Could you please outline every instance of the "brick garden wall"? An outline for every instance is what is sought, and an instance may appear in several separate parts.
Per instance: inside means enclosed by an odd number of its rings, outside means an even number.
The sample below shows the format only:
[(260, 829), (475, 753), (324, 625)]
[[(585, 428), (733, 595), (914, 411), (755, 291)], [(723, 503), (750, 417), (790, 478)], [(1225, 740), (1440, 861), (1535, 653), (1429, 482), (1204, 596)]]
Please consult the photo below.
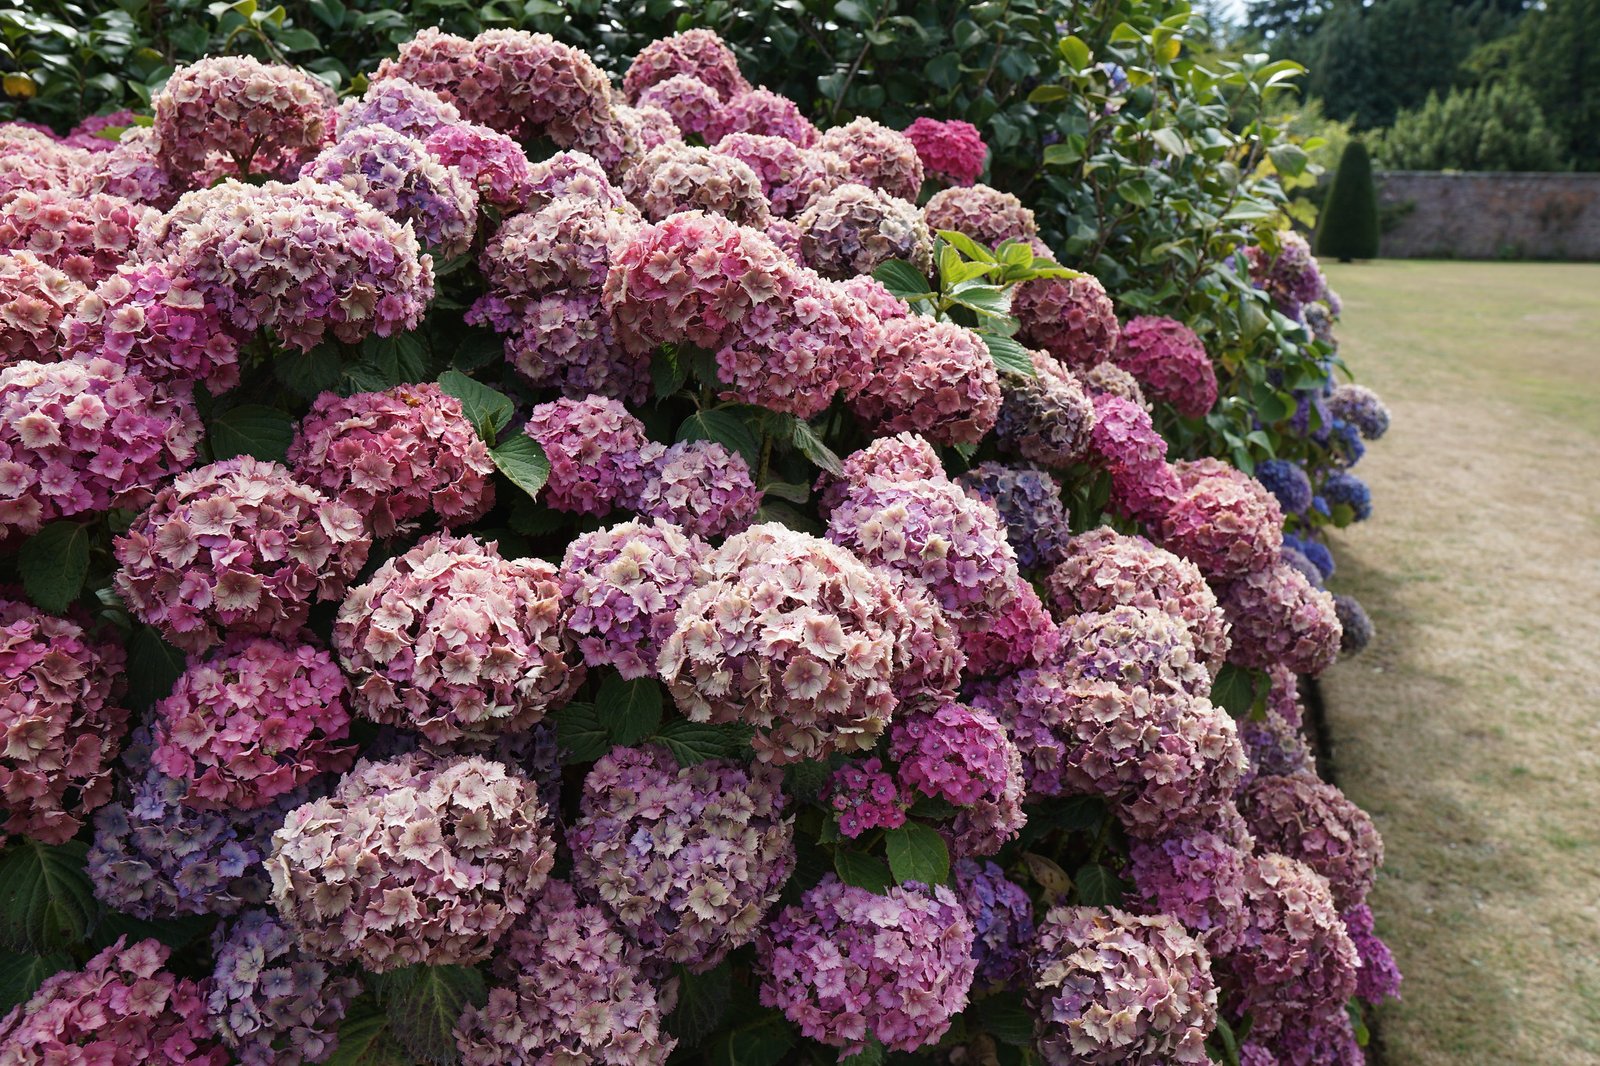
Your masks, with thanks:
[(1391, 171), (1376, 174), (1380, 206), (1387, 223), (1380, 255), (1397, 258), (1446, 257), (1469, 259), (1506, 258), (1600, 260), (1600, 173), (1459, 173)]

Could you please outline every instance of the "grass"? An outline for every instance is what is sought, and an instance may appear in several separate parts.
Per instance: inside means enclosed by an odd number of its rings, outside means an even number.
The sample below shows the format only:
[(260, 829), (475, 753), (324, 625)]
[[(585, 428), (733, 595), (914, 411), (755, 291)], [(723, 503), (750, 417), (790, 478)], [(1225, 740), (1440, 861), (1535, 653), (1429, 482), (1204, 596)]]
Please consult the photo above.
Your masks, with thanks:
[(1374, 487), (1375, 518), (1335, 536), (1340, 567), (1330, 586), (1360, 597), (1378, 625), (1378, 639), (1364, 655), (1337, 666), (1323, 678), (1335, 765), (1344, 790), (1373, 814), (1386, 840), (1388, 863), (1373, 898), (1380, 933), (1390, 941), (1407, 976), (1403, 1001), (1380, 1011), (1380, 1032), (1389, 1066), (1600, 1062), (1600, 501), (1600, 265), (1385, 261), (1329, 268), (1331, 281), (1345, 300), (1342, 353), (1359, 378), (1383, 394), (1395, 417), (1391, 433), (1370, 448), (1358, 471)]

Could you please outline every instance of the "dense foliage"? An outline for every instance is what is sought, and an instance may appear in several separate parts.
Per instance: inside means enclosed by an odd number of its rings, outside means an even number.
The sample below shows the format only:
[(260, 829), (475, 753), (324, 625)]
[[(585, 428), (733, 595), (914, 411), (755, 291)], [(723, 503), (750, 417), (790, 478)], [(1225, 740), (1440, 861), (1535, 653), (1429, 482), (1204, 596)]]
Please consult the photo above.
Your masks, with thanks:
[(1562, 147), (1531, 92), (1518, 83), (1479, 89), (1453, 89), (1445, 96), (1431, 95), (1420, 109), (1401, 111), (1377, 144), (1377, 153), (1384, 166), (1392, 169), (1421, 170), (1549, 171), (1563, 168)]
[(1329, 189), (1316, 234), (1316, 252), (1344, 260), (1373, 258), (1378, 254), (1380, 230), (1376, 191), (1372, 176), (1370, 158), (1364, 143), (1355, 139), (1347, 145)]

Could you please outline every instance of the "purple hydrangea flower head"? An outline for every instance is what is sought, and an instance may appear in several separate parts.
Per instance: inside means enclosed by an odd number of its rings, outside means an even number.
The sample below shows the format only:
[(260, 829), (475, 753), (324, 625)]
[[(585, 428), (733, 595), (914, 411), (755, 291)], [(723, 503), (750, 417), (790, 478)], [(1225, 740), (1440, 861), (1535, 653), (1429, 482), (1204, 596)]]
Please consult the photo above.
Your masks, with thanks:
[(712, 440), (685, 440), (666, 447), (651, 443), (641, 449), (639, 462), (643, 470), (643, 485), (632, 505), (640, 514), (678, 524), (693, 535), (716, 539), (742, 531), (755, 520), (761, 497), (744, 456)]
[(1166, 462), (1167, 443), (1154, 428), (1150, 411), (1138, 403), (1113, 393), (1096, 393), (1091, 395), (1095, 415), (1090, 441), (1091, 457), (1111, 475), (1111, 493), (1107, 506), (1115, 513), (1151, 525), (1158, 523), (1179, 497), (1183, 489), (1174, 468)]
[(1289, 776), (1259, 776), (1240, 794), (1239, 807), (1263, 851), (1277, 852), (1298, 860), (1327, 879), (1335, 902), (1346, 909), (1363, 903), (1383, 862), (1383, 843), (1370, 817), (1334, 786), (1306, 772)]
[(657, 107), (666, 112), (684, 136), (696, 136), (707, 142), (715, 142), (721, 127), (722, 98), (716, 90), (692, 75), (679, 74), (655, 83), (642, 91), (635, 102), (638, 107)]
[(1355, 521), (1365, 521), (1372, 515), (1372, 495), (1369, 487), (1362, 479), (1346, 471), (1340, 470), (1329, 474), (1321, 483), (1320, 494), (1332, 507), (1342, 505), (1349, 508)]
[(710, 86), (724, 101), (751, 89), (750, 84), (740, 72), (737, 61), (731, 50), (713, 30), (696, 28), (653, 41), (636, 55), (624, 76), (623, 89), (629, 101), (637, 104), (644, 89), (679, 74), (687, 74)]
[(1317, 675), (1333, 663), (1339, 653), (1342, 637), (1340, 621), (1332, 594), (1313, 586), (1303, 573), (1286, 563), (1278, 562), (1264, 569), (1252, 571), (1220, 588), (1218, 598), (1231, 627), (1230, 661), (1259, 670), (1282, 664), (1297, 673)]
[(1296, 462), (1284, 459), (1270, 459), (1256, 464), (1254, 476), (1277, 500), (1284, 514), (1302, 514), (1310, 508), (1313, 491), (1310, 481), (1303, 466)]
[(349, 99), (338, 106), (334, 116), (336, 137), (343, 138), (353, 130), (378, 124), (419, 140), (426, 140), (438, 130), (462, 127), (462, 114), (439, 94), (401, 78), (392, 77), (370, 81), (362, 97)]
[(553, 200), (564, 197), (573, 197), (595, 201), (605, 206), (626, 212), (631, 205), (610, 180), (605, 169), (590, 155), (577, 151), (563, 151), (530, 165), (528, 179), (527, 210), (536, 211)]
[(924, 179), (924, 166), (913, 141), (904, 134), (886, 127), (863, 115), (846, 125), (824, 130), (817, 147), (837, 153), (848, 165), (856, 182), (914, 204)]
[(1333, 598), (1335, 610), (1341, 629), (1340, 655), (1347, 656), (1359, 654), (1369, 645), (1375, 634), (1375, 628), (1368, 614), (1357, 599), (1349, 595), (1336, 594)]
[(890, 738), (890, 755), (897, 761), (899, 782), (910, 792), (944, 801), (960, 809), (952, 828), (953, 853), (962, 856), (994, 854), (1021, 829), (1027, 819), (1020, 806), (1025, 789), (1020, 756), (1002, 724), (988, 711), (952, 701), (925, 704), (896, 718)]
[(1050, 469), (1065, 470), (1084, 460), (1091, 446), (1096, 416), (1095, 404), (1078, 379), (1050, 356), (1042, 352), (1032, 352), (1030, 358), (1035, 372), (1033, 376), (1009, 375), (1003, 382), (1003, 400), (995, 428), (997, 439), (1003, 448)]
[(1010, 239), (1028, 243), (1037, 239), (1038, 229), (1033, 211), (1024, 206), (1017, 197), (986, 185), (968, 185), (948, 188), (934, 194), (923, 208), (924, 220), (931, 231), (951, 230), (963, 233), (984, 245), (995, 247)]
[(249, 56), (211, 56), (179, 68), (151, 102), (159, 155), (164, 167), (192, 188), (206, 187), (220, 177), (291, 176), (324, 145), (329, 134), (332, 91), (313, 76), (292, 66), (264, 64)]
[(969, 859), (957, 860), (952, 869), (956, 890), (974, 930), (974, 953), (976, 964), (975, 988), (999, 988), (1010, 982), (1025, 964), (1034, 934), (1033, 908), (1027, 893), (1018, 885), (1007, 879), (999, 866), (991, 861)]
[[(989, 151), (976, 126), (961, 120), (937, 120), (921, 115), (904, 130), (905, 137), (912, 142), (927, 174), (947, 181), (958, 187), (971, 187), (982, 173)], [(934, 228), (960, 229), (962, 227), (938, 225)], [(972, 234), (977, 240), (985, 239)]]
[(1157, 316), (1138, 316), (1124, 324), (1112, 360), (1138, 380), (1146, 397), (1171, 405), (1180, 415), (1191, 418), (1202, 418), (1216, 402), (1218, 391), (1216, 373), (1209, 355), (1195, 332), (1178, 320)]
[(1375, 933), (1373, 911), (1364, 903), (1346, 910), (1342, 917), (1346, 928), (1361, 960), (1355, 996), (1370, 1005), (1377, 1005), (1385, 999), (1400, 999), (1401, 974), (1390, 949)]
[(1061, 483), (1044, 470), (1031, 467), (1010, 466), (988, 460), (960, 476), (959, 482), (965, 491), (990, 503), (1005, 522), (1008, 540), (1015, 551), (1020, 569), (1031, 571), (1053, 566), (1060, 562), (1067, 552), (1069, 516), (1061, 497)]
[(937, 451), (926, 439), (914, 433), (905, 432), (890, 436), (879, 437), (867, 446), (846, 456), (842, 463), (842, 473), (837, 478), (824, 472), (817, 480), (818, 504), (824, 518), (829, 516), (853, 484), (863, 482), (871, 477), (903, 481), (945, 478), (945, 472)]
[(1389, 411), (1377, 394), (1369, 388), (1358, 384), (1346, 383), (1335, 387), (1326, 400), (1332, 416), (1356, 427), (1362, 437), (1368, 440), (1377, 440), (1387, 432), (1391, 419)]
[(1304, 306), (1324, 299), (1328, 292), (1326, 281), (1306, 239), (1294, 231), (1282, 231), (1277, 234), (1278, 251), (1275, 255), (1260, 246), (1252, 246), (1246, 249), (1252, 280), (1270, 296), (1276, 308), (1284, 314), (1297, 319), (1302, 318)]
[(1282, 545), (1283, 514), (1275, 498), (1256, 480), (1219, 460), (1208, 458), (1174, 464), (1181, 492), (1160, 522), (1163, 545), (1193, 562), (1211, 580), (1225, 580), (1264, 570), (1275, 563)]
[(801, 232), (800, 247), (806, 263), (827, 277), (838, 279), (869, 274), (889, 260), (903, 260), (922, 273), (931, 272), (933, 245), (930, 231), (914, 203), (858, 183), (841, 184), (813, 198), (796, 220)]
[[(1271, 1066), (1366, 1066), (1367, 1054), (1355, 1035), (1352, 1017), (1347, 1010), (1331, 1009), (1315, 1016), (1291, 1016), (1284, 1018), (1276, 1033), (1265, 1039), (1271, 1050)], [(1244, 1066), (1243, 1049), (1241, 1049), (1241, 1066)], [(1257, 1048), (1262, 1045), (1246, 1044)]]
[(1335, 569), (1334, 558), (1326, 545), (1310, 536), (1301, 537), (1285, 533), (1283, 542), (1285, 547), (1298, 551), (1317, 568), (1323, 581), (1333, 576)]
[(601, 516), (636, 499), (643, 482), (639, 453), (646, 443), (643, 425), (618, 401), (597, 395), (580, 400), (562, 398), (534, 407), (524, 432), (540, 444), (552, 467), (544, 495), (544, 503), (554, 510)]
[(1079, 371), (1077, 376), (1092, 396), (1107, 394), (1120, 397), (1149, 412), (1151, 408), (1137, 379), (1110, 360), (1106, 360)]
[(1201, 827), (1131, 844), (1129, 872), (1137, 911), (1150, 914), (1166, 914), (1179, 922), (1202, 942), (1212, 957), (1226, 956), (1237, 947), (1247, 922), (1244, 885), (1247, 862), (1251, 853), (1248, 840), (1243, 848), (1212, 829)]
[(993, 360), (981, 338), (972, 331), (952, 323), (914, 316), (883, 322), (881, 348), (861, 389), (849, 399), (853, 411), (877, 436), (908, 431), (921, 434), (936, 444), (977, 444), (994, 426), (1003, 398)]
[(1290, 720), (1269, 707), (1263, 718), (1243, 717), (1238, 723), (1240, 737), (1250, 766), (1240, 783), (1241, 788), (1248, 787), (1257, 777), (1315, 774), (1315, 759), (1304, 736)]

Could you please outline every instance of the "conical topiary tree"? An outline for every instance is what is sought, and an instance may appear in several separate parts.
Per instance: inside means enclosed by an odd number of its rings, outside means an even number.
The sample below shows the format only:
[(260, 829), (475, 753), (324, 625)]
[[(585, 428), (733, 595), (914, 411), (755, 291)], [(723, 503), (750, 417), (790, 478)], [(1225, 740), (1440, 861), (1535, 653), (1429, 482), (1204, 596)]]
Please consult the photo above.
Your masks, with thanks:
[(1380, 232), (1376, 193), (1368, 150), (1360, 140), (1352, 140), (1345, 148), (1327, 198), (1316, 236), (1316, 251), (1318, 255), (1335, 257), (1342, 261), (1377, 257)]

